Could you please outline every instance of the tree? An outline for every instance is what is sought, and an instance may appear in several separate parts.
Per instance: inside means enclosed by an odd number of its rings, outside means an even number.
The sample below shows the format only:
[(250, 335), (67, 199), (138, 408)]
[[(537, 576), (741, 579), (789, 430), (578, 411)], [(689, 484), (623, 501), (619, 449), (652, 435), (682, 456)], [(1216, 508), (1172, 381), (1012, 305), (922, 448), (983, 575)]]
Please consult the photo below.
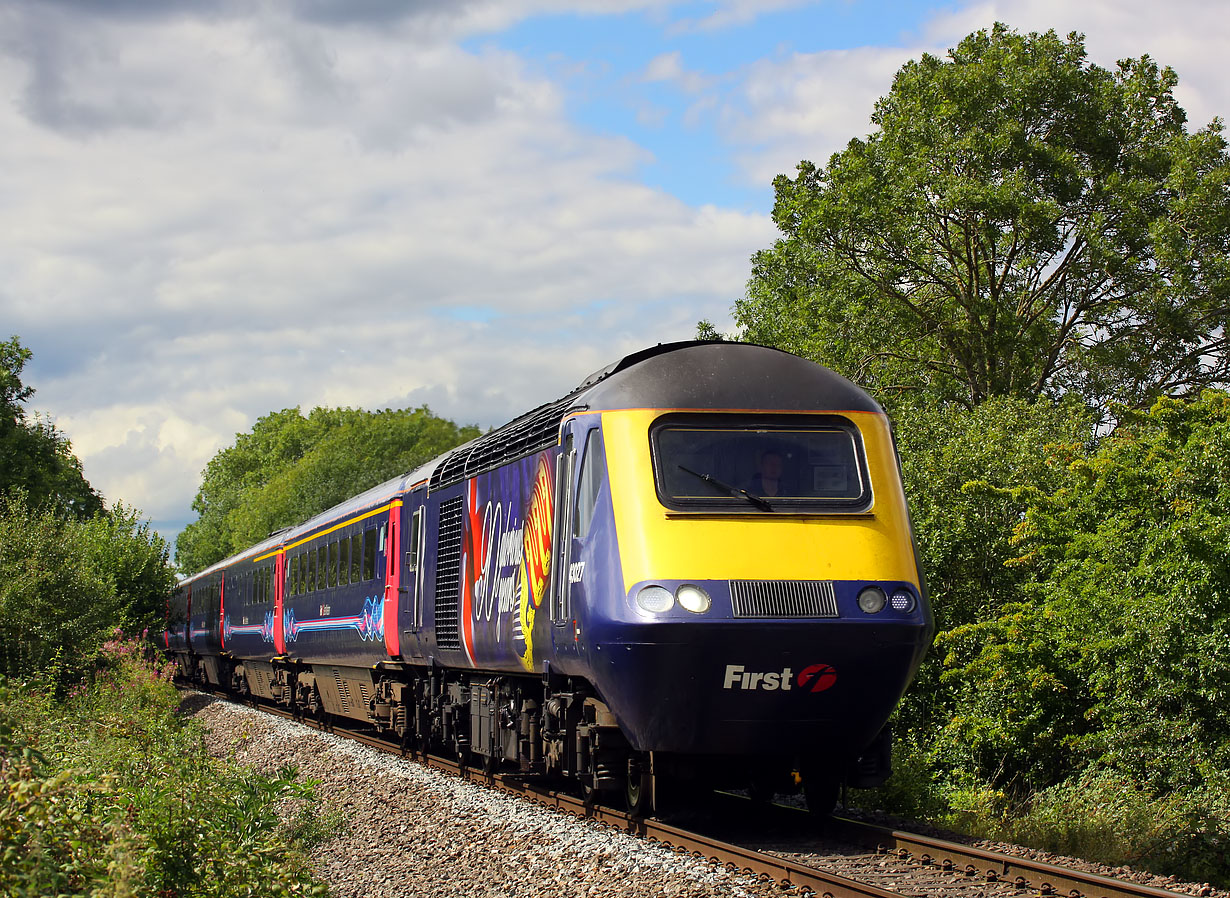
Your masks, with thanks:
[(832, 366), (886, 399), (912, 392), (972, 406), (994, 394), (1034, 399), (1074, 392), (1099, 409), (1114, 401), (1145, 408), (1158, 394), (1189, 395), (1230, 375), (1230, 164), (1220, 120), (1193, 134), (1172, 94), (1178, 77), (1146, 57), (1122, 61), (1114, 72), (1087, 63), (1082, 35), (1016, 34), (1000, 23), (966, 37), (946, 60), (929, 55), (905, 65), (873, 112), (874, 133), (832, 156), (826, 168), (802, 161), (796, 178), (775, 178), (774, 219), (784, 236), (772, 248), (756, 253), (746, 295), (733, 309), (743, 339), (785, 348)]
[(296, 407), (260, 417), (250, 433), (237, 435), (234, 445), (218, 452), (208, 464), (193, 507), (200, 516), (181, 533), (176, 544), (176, 562), (188, 574), (202, 569), (267, 537), (274, 530), (297, 523), (361, 491), (414, 468), (479, 433), (475, 427), (461, 427), (422, 409), (373, 411), (315, 408), (305, 418)]
[(103, 510), (103, 501), (84, 478), (80, 462), (72, 452), (69, 440), (51, 424), (38, 418), (28, 419), (23, 405), (35, 391), (21, 382), (21, 372), (32, 354), (15, 337), (0, 343), (0, 496), (22, 493), (30, 502), (37, 504), (48, 503), (61, 515), (86, 519)]
[(121, 506), (83, 521), (65, 517), (46, 507), (32, 508), (21, 494), (0, 498), (0, 675), (52, 672), (70, 680), (91, 666), (105, 640), (118, 628), (137, 634), (144, 628), (160, 627), (174, 579), (165, 542), (131, 510)]
[(1017, 534), (1020, 567), (1028, 573), (1021, 598), (987, 619), (958, 626), (940, 639), (948, 669), (944, 678), (957, 706), (938, 742), (941, 757), (996, 784), (1035, 788), (1049, 786), (1092, 766), (1115, 771), (1154, 793), (1203, 788), (1210, 781), (1230, 777), (1230, 546), (1230, 394), (1210, 390), (1194, 401), (1159, 400), (1148, 413), (1132, 413), (1093, 455), (1067, 460), (1068, 481), (1056, 491), (1017, 490), (1027, 509)]

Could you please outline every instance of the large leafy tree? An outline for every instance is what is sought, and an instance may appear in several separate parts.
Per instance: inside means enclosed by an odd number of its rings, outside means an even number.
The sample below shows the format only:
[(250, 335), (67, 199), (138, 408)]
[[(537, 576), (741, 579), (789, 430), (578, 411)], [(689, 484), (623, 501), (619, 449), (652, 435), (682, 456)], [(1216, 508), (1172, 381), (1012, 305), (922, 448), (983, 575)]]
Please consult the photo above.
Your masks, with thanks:
[(31, 502), (48, 505), (63, 516), (86, 519), (103, 510), (102, 500), (84, 478), (80, 462), (72, 452), (68, 439), (47, 421), (27, 415), (25, 404), (35, 391), (21, 380), (21, 373), (32, 354), (15, 336), (0, 343), (0, 496), (21, 493)]
[(265, 538), (271, 531), (299, 522), (363, 490), (413, 468), (460, 443), (477, 436), (479, 431), (438, 417), (425, 408), (377, 411), (315, 408), (305, 417), (297, 407), (271, 413), (257, 420), (250, 433), (238, 434), (234, 445), (220, 451), (208, 464), (193, 507), (200, 516), (178, 536), (175, 559), (184, 572), (196, 572)]
[(1230, 316), (1230, 161), (1219, 120), (1192, 134), (1173, 95), (1177, 75), (1146, 57), (1120, 62), (1115, 72), (1088, 63), (1081, 35), (1020, 34), (1000, 25), (969, 35), (945, 60), (928, 54), (903, 66), (873, 113), (874, 134), (851, 142), (822, 168), (804, 160), (795, 177), (777, 177), (774, 218), (784, 237), (756, 255), (746, 296), (733, 310), (744, 339), (779, 346), (822, 361), (865, 384), (887, 400), (907, 390), (972, 406), (993, 395), (1033, 398), (1075, 393), (1097, 408), (1114, 401), (1142, 407), (1158, 394), (1190, 394), (1230, 379), (1227, 321)]

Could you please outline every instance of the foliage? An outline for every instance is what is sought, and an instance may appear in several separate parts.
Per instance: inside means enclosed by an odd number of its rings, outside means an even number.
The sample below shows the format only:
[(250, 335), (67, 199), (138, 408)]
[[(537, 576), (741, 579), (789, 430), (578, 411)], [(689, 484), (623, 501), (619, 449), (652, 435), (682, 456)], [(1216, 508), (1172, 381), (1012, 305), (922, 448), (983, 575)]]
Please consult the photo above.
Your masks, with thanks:
[(309, 876), (300, 846), (281, 822), (280, 810), (289, 801), (314, 805), (311, 784), (298, 783), (290, 769), (268, 778), (209, 757), (197, 728), (177, 717), (178, 695), (169, 682), (169, 672), (147, 663), (137, 642), (118, 638), (109, 642), (103, 655), (106, 667), (61, 706), (32, 691), (0, 690), (0, 892), (7, 895), (165, 896), (324, 895), (327, 889)]
[(1190, 394), (1228, 379), (1230, 355), (1226, 329), (1230, 294), (1230, 163), (1219, 120), (1192, 134), (1172, 94), (1178, 77), (1146, 57), (1122, 61), (1114, 72), (1087, 63), (1081, 35), (1019, 34), (999, 24), (967, 36), (946, 60), (927, 55), (900, 68), (890, 91), (874, 108), (875, 133), (832, 156), (826, 168), (802, 161), (796, 178), (777, 177), (774, 219), (784, 236), (772, 248), (756, 253), (746, 296), (733, 309), (743, 339), (784, 348), (836, 368), (891, 402), (904, 393), (973, 406), (991, 396), (1037, 397), (1072, 394), (1105, 411), (1110, 400), (1145, 407), (1159, 394)]
[(0, 498), (0, 673), (28, 675), (41, 672), (53, 678), (72, 679), (91, 666), (107, 634), (117, 625), (138, 629), (160, 625), (174, 577), (168, 565), (168, 547), (133, 511), (121, 506), (83, 522), (64, 518), (52, 511), (30, 508), (21, 495)]
[[(1030, 572), (1007, 563), (1020, 554), (1012, 535), (1027, 509), (1028, 499), (1011, 491), (1022, 483), (1047, 492), (1064, 483), (1065, 471), (1047, 462), (1062, 446), (1083, 448), (1092, 442), (1093, 426), (1088, 412), (1076, 402), (1026, 401), (1000, 397), (968, 410), (958, 406), (901, 406), (895, 423), (903, 473), (923, 575), (939, 633), (997, 616), (1003, 607), (1017, 600)], [(950, 692), (940, 686), (943, 656), (932, 650), (920, 670), (897, 715), (897, 733), (925, 741), (953, 712)]]
[(1017, 536), (1031, 577), (1021, 603), (1007, 606), (994, 618), (957, 628), (944, 639), (950, 678), (965, 698), (960, 716), (952, 722), (952, 745), (973, 754), (967, 763), (990, 779), (1008, 784), (1018, 779), (1038, 786), (1059, 782), (1089, 763), (1117, 770), (1154, 792), (1201, 787), (1214, 772), (1230, 769), (1230, 555), (1230, 394), (1209, 391), (1197, 401), (1158, 400), (1150, 412), (1133, 415), (1095, 454), (1070, 460), (1071, 482), (1052, 494), (1034, 494)]
[(21, 382), (21, 372), (32, 355), (15, 337), (0, 343), (0, 497), (21, 491), (37, 504), (46, 503), (61, 516), (88, 519), (103, 509), (102, 501), (84, 478), (79, 460), (72, 454), (70, 442), (52, 424), (38, 418), (27, 418), (23, 405), (35, 391)]
[(250, 433), (238, 434), (234, 445), (220, 451), (208, 464), (193, 507), (200, 517), (183, 530), (176, 545), (176, 562), (185, 573), (195, 572), (259, 541), (277, 529), (300, 522), (361, 491), (414, 468), (479, 433), (475, 427), (459, 427), (424, 408), (370, 412), (361, 410), (315, 408), (305, 418), (296, 407), (260, 417)]
[(109, 624), (131, 632), (160, 628), (165, 616), (167, 599), (176, 582), (169, 560), (170, 546), (135, 509), (117, 503), (106, 512), (73, 527), (81, 553), (107, 580), (114, 589), (117, 603)]
[(1029, 499), (1010, 490), (1024, 483), (1046, 493), (1063, 484), (1067, 473), (1050, 462), (1056, 452), (1081, 451), (1093, 444), (1093, 422), (1088, 410), (1074, 401), (1054, 402), (1044, 399), (1033, 402), (999, 396), (969, 410), (959, 406), (903, 406), (898, 409), (895, 424), (903, 475), (927, 586), (940, 630), (986, 618), (1017, 597), (1028, 572), (1006, 564), (1021, 553), (1013, 541), (1014, 530), (1025, 512)]

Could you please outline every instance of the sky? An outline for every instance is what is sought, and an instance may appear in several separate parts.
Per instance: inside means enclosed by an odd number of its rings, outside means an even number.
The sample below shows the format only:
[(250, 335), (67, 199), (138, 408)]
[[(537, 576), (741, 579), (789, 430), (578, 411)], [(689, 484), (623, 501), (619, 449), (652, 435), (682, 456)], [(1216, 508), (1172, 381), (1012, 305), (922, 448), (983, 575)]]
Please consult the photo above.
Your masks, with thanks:
[(190, 507), (207, 461), (267, 412), (297, 406), (418, 407), (486, 429), (567, 392), (593, 370), (647, 345), (692, 337), (702, 317), (728, 331), (732, 304), (744, 293), (752, 254), (774, 242), (772, 179), (806, 159), (822, 163), (851, 139), (869, 134), (872, 108), (902, 64), (925, 53), (943, 55), (969, 33), (1001, 21), (1019, 31), (1084, 32), (1091, 61), (1105, 66), (1146, 53), (1179, 73), (1177, 96), (1195, 129), (1230, 111), (1230, 38), (1221, 4), (1201, 0), (1016, 0), (940, 3), (893, 0), (317, 0), (0, 0), (0, 340), (16, 334), (33, 353), (22, 379), (37, 390), (28, 406), (67, 434), (89, 480), (109, 501), (136, 507), (170, 540), (195, 516)]

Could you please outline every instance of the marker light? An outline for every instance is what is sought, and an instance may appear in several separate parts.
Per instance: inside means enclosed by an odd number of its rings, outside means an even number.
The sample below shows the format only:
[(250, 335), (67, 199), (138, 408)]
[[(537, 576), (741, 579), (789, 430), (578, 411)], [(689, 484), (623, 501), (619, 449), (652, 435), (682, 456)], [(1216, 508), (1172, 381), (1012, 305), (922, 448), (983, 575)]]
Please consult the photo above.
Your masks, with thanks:
[(891, 597), (890, 603), (893, 610), (901, 612), (912, 612), (915, 607), (915, 600), (913, 594), (909, 591), (905, 589), (897, 589)]
[(874, 614), (880, 612), (885, 606), (887, 599), (883, 590), (876, 586), (867, 586), (858, 594), (857, 602), (861, 610), (869, 614)]
[(652, 585), (642, 588), (638, 593), (636, 599), (637, 605), (644, 611), (652, 613), (663, 613), (670, 610), (674, 603), (674, 597), (671, 592), (662, 586)]
[(690, 612), (698, 614), (707, 612), (711, 606), (711, 598), (702, 588), (689, 584), (683, 584), (676, 590), (675, 597), (681, 607)]

